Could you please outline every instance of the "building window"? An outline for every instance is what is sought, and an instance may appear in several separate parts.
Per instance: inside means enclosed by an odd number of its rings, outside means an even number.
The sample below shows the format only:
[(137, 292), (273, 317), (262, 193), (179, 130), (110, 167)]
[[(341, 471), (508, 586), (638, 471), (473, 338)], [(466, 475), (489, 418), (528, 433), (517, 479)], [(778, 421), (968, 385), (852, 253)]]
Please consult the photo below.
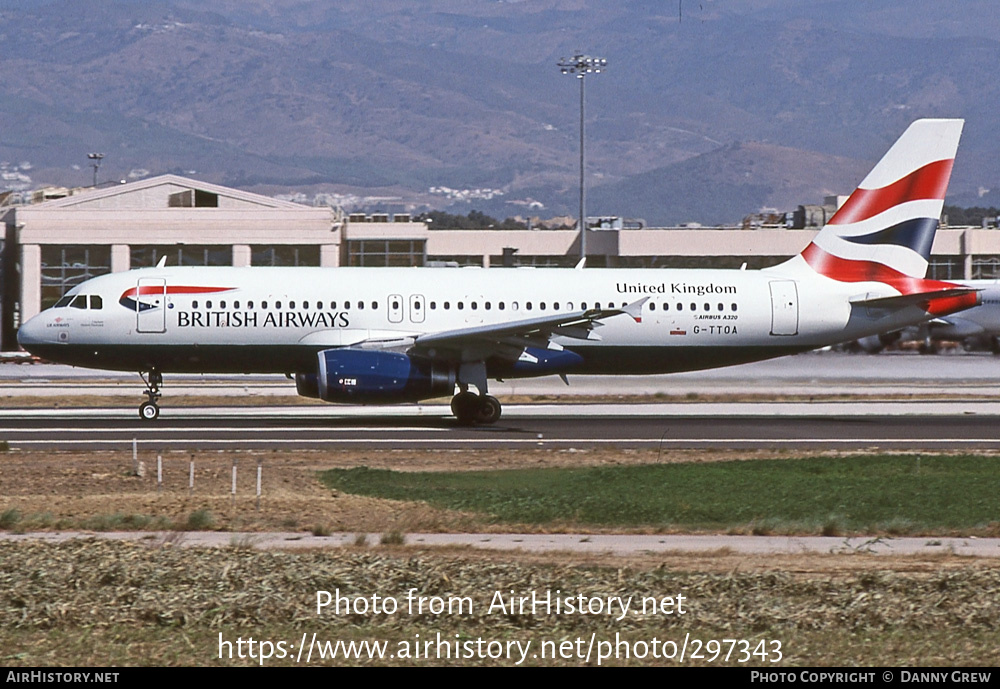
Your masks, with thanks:
[(985, 256), (975, 256), (972, 260), (972, 279), (995, 279), (1000, 278), (1000, 256), (991, 255)]
[(378, 266), (382, 267), (395, 266), (409, 267), (425, 265), (426, 253), (426, 240), (366, 240), (348, 240), (347, 245), (349, 266)]
[(66, 291), (94, 277), (111, 272), (110, 265), (110, 246), (78, 246), (74, 245), (58, 246), (41, 245), (41, 308), (47, 308), (55, 304)]
[(251, 246), (251, 266), (283, 267), (320, 266), (320, 246), (308, 245), (278, 245), (276, 246)]
[(928, 269), (927, 277), (931, 279), (943, 280), (964, 279), (964, 262), (962, 257), (958, 256), (932, 256)]
[(172, 194), (168, 198), (168, 207), (175, 208), (205, 207), (218, 208), (218, 195), (210, 192), (194, 189), (189, 189)]
[(232, 248), (228, 245), (133, 245), (130, 252), (131, 268), (153, 267), (157, 265), (160, 259), (166, 256), (168, 266), (232, 266)]

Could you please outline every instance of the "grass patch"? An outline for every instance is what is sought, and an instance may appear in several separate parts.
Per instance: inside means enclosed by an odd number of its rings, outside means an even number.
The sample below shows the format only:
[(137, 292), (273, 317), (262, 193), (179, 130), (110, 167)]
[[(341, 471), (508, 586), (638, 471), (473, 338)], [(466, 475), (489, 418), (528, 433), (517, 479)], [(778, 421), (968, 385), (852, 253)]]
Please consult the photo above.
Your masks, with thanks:
[(190, 513), (185, 526), (186, 530), (193, 531), (213, 530), (215, 526), (215, 518), (211, 511), (204, 509), (199, 509)]
[(345, 492), (399, 500), (422, 501), (443, 508), (484, 513), (498, 521), (573, 524), (596, 526), (642, 526), (724, 530), (743, 529), (762, 534), (803, 532), (835, 535), (852, 530), (904, 534), (945, 529), (989, 529), (1000, 521), (1000, 510), (995, 497), (1000, 491), (999, 459), (983, 456), (866, 455), (841, 458), (811, 458), (711, 463), (459, 472), (400, 472), (362, 468), (324, 471), (321, 478), (327, 486)]
[(7, 530), (13, 528), (21, 521), (22, 517), (21, 512), (15, 508), (10, 508), (1, 513), (0, 514), (0, 529)]

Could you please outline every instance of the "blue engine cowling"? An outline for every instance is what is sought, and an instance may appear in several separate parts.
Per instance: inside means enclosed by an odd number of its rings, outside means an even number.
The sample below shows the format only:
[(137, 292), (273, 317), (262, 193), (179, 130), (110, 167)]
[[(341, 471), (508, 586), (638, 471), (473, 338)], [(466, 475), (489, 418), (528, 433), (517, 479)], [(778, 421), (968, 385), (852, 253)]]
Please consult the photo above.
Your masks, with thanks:
[(317, 397), (326, 401), (356, 404), (410, 402), (453, 394), (455, 387), (455, 370), (446, 365), (393, 352), (373, 351), (353, 349), (332, 349), (319, 352), (317, 374), (296, 374), (297, 393), (309, 397)]

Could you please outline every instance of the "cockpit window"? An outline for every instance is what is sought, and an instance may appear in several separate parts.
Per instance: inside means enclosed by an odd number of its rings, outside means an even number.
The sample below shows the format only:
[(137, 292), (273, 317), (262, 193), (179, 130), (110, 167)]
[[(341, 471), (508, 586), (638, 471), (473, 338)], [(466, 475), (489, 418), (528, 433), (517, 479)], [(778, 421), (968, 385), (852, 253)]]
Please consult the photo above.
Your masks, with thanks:
[(53, 308), (59, 308), (67, 306), (71, 302), (73, 298), (72, 296), (64, 296), (56, 302)]
[(88, 300), (87, 296), (83, 295), (77, 295), (70, 304), (71, 308), (83, 309), (88, 309)]
[(97, 295), (90, 295), (90, 308), (94, 310), (99, 310), (103, 308), (103, 301), (101, 297)]

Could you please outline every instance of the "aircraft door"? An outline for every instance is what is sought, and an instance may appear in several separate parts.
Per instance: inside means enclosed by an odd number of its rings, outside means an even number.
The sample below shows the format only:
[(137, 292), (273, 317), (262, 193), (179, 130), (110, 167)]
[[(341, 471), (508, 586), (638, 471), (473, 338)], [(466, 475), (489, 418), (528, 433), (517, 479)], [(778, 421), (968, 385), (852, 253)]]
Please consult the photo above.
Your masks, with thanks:
[(422, 295), (411, 295), (410, 297), (409, 310), (411, 322), (418, 323), (424, 323), (425, 313), (424, 309), (425, 301)]
[(772, 324), (770, 334), (781, 336), (797, 335), (799, 317), (798, 308), (797, 287), (795, 282), (791, 280), (782, 280), (769, 282), (770, 287), (772, 311)]
[(390, 323), (401, 323), (403, 319), (403, 298), (399, 295), (392, 294), (388, 298), (388, 319)]
[(137, 283), (135, 299), (136, 309), (136, 331), (143, 333), (165, 333), (166, 313), (166, 280), (161, 278), (140, 278)]

